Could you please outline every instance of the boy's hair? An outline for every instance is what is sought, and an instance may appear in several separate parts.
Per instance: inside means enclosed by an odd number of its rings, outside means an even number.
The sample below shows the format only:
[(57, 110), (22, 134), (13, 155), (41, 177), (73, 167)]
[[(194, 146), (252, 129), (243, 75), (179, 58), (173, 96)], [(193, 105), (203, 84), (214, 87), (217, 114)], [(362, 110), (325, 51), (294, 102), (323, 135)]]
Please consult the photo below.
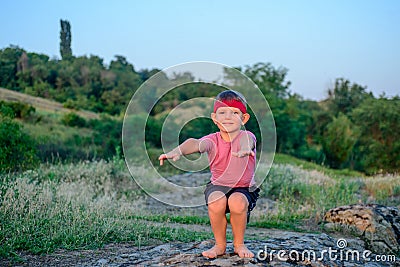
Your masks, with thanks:
[(241, 102), (245, 105), (246, 105), (246, 100), (244, 96), (240, 93), (236, 91), (232, 90), (226, 90), (220, 93), (216, 96), (216, 100), (220, 101), (223, 100), (237, 100)]

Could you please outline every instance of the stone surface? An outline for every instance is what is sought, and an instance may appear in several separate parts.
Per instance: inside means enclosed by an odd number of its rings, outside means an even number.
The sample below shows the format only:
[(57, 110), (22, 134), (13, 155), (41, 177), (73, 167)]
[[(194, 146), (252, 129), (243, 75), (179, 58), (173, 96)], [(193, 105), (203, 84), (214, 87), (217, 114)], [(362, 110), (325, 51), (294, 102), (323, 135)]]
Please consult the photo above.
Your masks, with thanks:
[(359, 237), (365, 241), (367, 248), (377, 253), (383, 253), (390, 252), (396, 254), (400, 252), (400, 212), (398, 208), (394, 207), (389, 207), (373, 204), (355, 204), (353, 205), (342, 206), (329, 210), (324, 217), (325, 227), (330, 230), (337, 230), (346, 232)]
[[(376, 266), (400, 266), (400, 261), (393, 262), (393, 258), (380, 262), (375, 261), (377, 254), (365, 254), (364, 242), (358, 238), (338, 239), (326, 234), (319, 234), (288, 232), (276, 232), (280, 234), (261, 240), (250, 240), (245, 243), (255, 254), (254, 258), (242, 259), (233, 253), (233, 245), (229, 241), (226, 254), (214, 259), (208, 259), (202, 256), (201, 252), (213, 246), (213, 240), (206, 240), (201, 242), (181, 243), (171, 243), (152, 246), (138, 247), (127, 244), (112, 244), (98, 250), (68, 251), (58, 251), (52, 254), (44, 255), (38, 255), (20, 254), (24, 261), (18, 263), (0, 262), (0, 266), (79, 266), (86, 267), (93, 266), (97, 267), (106, 266), (112, 267), (133, 266), (260, 266), (365, 266), (369, 267)], [(385, 257), (390, 256), (386, 252)], [(368, 259), (362, 256), (368, 255)]]

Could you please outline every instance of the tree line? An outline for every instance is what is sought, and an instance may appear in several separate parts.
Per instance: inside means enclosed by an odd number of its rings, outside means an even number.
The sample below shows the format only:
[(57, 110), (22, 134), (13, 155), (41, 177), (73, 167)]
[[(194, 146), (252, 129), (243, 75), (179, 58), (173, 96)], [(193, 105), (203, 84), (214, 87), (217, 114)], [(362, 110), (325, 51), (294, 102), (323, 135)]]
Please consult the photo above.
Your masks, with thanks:
[[(346, 168), (360, 171), (370, 174), (381, 172), (400, 172), (400, 96), (389, 98), (383, 95), (376, 97), (367, 91), (366, 87), (352, 82), (344, 78), (337, 78), (332, 88), (329, 88), (326, 99), (319, 101), (306, 100), (301, 96), (290, 91), (290, 83), (287, 79), (288, 70), (282, 67), (277, 68), (268, 63), (258, 63), (237, 68), (255, 82), (267, 99), (274, 116), (277, 133), (277, 151), (320, 164), (339, 169)], [(108, 64), (104, 63), (103, 59), (95, 55), (74, 57), (69, 49), (60, 49), (63, 59), (51, 58), (47, 55), (29, 52), (17, 46), (10, 46), (0, 50), (0, 86), (9, 89), (35, 96), (51, 99), (63, 103), (66, 108), (83, 109), (114, 116), (120, 125), (126, 107), (134, 93), (142, 83), (161, 70), (157, 69), (136, 70), (123, 55), (118, 55)], [(160, 148), (160, 134), (165, 112), (186, 100), (195, 97), (214, 97), (217, 93), (215, 88), (206, 84), (189, 84), (182, 88), (172, 91), (160, 100), (152, 110), (148, 122), (149, 131), (146, 140), (149, 146)], [(208, 119), (197, 119), (185, 126), (181, 137), (192, 136), (199, 136), (213, 129)], [(246, 126), (257, 133), (257, 122), (253, 122)], [(76, 127), (89, 127), (82, 120)], [(181, 78), (191, 80), (190, 76)]]

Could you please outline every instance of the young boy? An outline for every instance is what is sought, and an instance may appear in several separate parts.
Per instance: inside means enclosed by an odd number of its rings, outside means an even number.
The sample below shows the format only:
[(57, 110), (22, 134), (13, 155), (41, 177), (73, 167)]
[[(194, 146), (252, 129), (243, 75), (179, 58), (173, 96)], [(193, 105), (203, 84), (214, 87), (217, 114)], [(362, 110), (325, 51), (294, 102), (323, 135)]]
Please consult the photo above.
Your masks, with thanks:
[(159, 156), (161, 166), (165, 159), (179, 160), (180, 156), (198, 152), (202, 153), (207, 152), (212, 176), (204, 191), (212, 230), (215, 238), (215, 244), (211, 249), (204, 251), (202, 255), (209, 258), (213, 258), (226, 253), (226, 234), (227, 222), (226, 213), (230, 212), (230, 221), (232, 226), (234, 250), (241, 258), (255, 256), (244, 244), (244, 235), (250, 212), (255, 207), (259, 189), (255, 187), (254, 175), (256, 158), (256, 138), (251, 132), (241, 130), (241, 126), (249, 120), (250, 116), (247, 112), (245, 99), (239, 92), (228, 90), (220, 93), (216, 98), (214, 105), (214, 111), (211, 115), (212, 120), (218, 127), (220, 131), (203, 137), (199, 139), (190, 138), (168, 153)]

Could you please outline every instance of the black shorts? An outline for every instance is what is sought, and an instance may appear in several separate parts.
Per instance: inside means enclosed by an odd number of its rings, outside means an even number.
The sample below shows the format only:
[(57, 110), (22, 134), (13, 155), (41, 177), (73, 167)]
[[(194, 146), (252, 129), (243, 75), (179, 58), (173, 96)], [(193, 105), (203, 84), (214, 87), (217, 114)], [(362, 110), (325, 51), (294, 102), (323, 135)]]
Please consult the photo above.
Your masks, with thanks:
[[(256, 202), (259, 196), (259, 193), (260, 189), (255, 187), (253, 188), (243, 187), (239, 187), (233, 188), (219, 185), (215, 185), (210, 182), (206, 185), (205, 192), (204, 190), (206, 204), (208, 207), (208, 199), (211, 193), (217, 191), (219, 191), (225, 194), (226, 198), (229, 199), (230, 195), (233, 193), (237, 192), (241, 193), (245, 195), (247, 199), (249, 204), (248, 207), (247, 218), (247, 222), (249, 222), (250, 214), (250, 213), (254, 208), (256, 206)], [(226, 209), (225, 213), (230, 213), (228, 203)]]

